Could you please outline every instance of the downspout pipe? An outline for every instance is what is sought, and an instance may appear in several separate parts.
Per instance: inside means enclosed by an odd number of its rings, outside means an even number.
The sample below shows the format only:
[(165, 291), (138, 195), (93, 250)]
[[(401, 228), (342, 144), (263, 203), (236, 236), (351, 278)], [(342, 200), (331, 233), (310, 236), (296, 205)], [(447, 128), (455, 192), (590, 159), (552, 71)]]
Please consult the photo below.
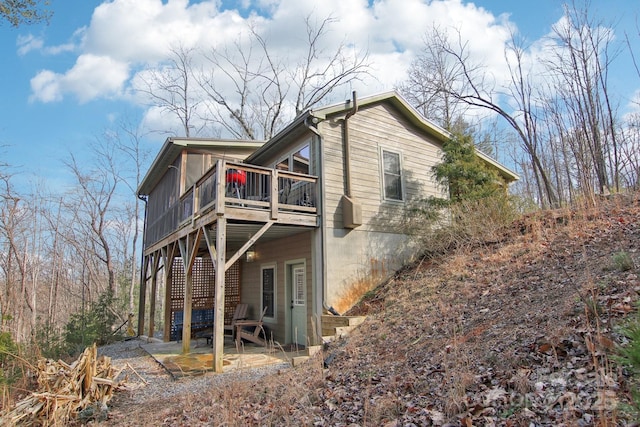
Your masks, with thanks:
[(344, 194), (341, 199), (341, 204), (343, 223), (344, 229), (354, 229), (362, 225), (362, 207), (360, 203), (354, 199), (352, 189), (351, 145), (349, 133), (349, 119), (358, 112), (358, 108), (357, 99), (355, 90), (352, 94), (351, 108), (347, 112), (342, 120), (343, 133), (342, 137), (344, 160), (344, 171), (345, 183)]
[[(321, 231), (321, 243), (320, 241), (322, 260), (325, 260), (327, 255), (326, 241), (327, 235), (326, 226), (326, 204), (323, 179), (325, 163), (323, 145), (323, 136), (318, 130), (314, 121), (318, 120), (312, 116), (310, 116), (304, 121), (305, 125), (310, 132), (317, 136), (319, 143), (318, 151), (319, 153), (319, 165), (320, 187), (319, 191), (320, 199)], [(335, 315), (339, 314), (335, 309), (327, 304), (327, 288), (326, 283), (328, 271), (326, 262), (322, 262), (321, 265), (322, 276), (321, 280), (322, 292), (322, 308)]]
[(343, 121), (343, 135), (345, 160), (345, 178), (346, 184), (345, 195), (350, 198), (352, 195), (351, 170), (351, 150), (349, 138), (349, 129), (348, 122), (349, 118), (356, 114), (358, 110), (356, 91), (352, 91), (352, 105), (351, 109), (346, 114)]

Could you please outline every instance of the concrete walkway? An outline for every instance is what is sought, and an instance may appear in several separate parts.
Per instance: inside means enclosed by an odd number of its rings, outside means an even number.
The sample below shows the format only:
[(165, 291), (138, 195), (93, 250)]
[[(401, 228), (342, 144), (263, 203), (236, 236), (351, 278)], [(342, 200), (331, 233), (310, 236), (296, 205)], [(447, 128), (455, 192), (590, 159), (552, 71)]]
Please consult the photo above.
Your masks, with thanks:
[[(213, 371), (213, 349), (211, 344), (207, 344), (205, 338), (192, 340), (189, 354), (182, 354), (182, 342), (150, 342), (141, 346), (146, 352), (167, 369), (170, 374), (175, 378), (194, 375), (199, 375)], [(228, 372), (236, 370), (255, 368), (275, 364), (286, 364), (291, 367), (294, 357), (306, 354), (304, 348), (296, 349), (285, 349), (275, 346), (264, 347), (245, 342), (242, 348), (236, 349), (235, 343), (230, 340), (225, 340), (223, 363), (223, 371)]]

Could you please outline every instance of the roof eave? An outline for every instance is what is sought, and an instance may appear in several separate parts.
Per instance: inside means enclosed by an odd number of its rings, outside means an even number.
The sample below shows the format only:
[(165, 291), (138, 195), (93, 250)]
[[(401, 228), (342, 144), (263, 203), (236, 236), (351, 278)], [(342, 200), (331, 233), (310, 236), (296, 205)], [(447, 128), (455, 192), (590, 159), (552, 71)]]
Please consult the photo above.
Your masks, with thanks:
[[(451, 134), (443, 128), (419, 114), (397, 91), (390, 91), (382, 93), (357, 99), (358, 108), (363, 108), (370, 105), (382, 102), (389, 102), (401, 111), (409, 120), (414, 125), (434, 137), (442, 143), (451, 137)], [(348, 100), (342, 103), (336, 104), (313, 111), (314, 116), (324, 120), (332, 116), (343, 114), (352, 109), (351, 101)]]
[[(429, 120), (424, 117), (417, 111), (398, 93), (394, 91), (391, 91), (363, 98), (357, 100), (359, 107), (364, 107), (371, 104), (387, 101), (403, 112), (406, 118), (414, 125), (420, 129), (443, 143), (453, 136), (450, 132)], [(481, 151), (476, 149), (476, 153), (479, 158), (491, 166), (497, 169), (501, 176), (509, 182), (515, 181), (519, 179), (519, 175), (492, 158)], [(343, 103), (333, 105), (314, 111), (314, 116), (324, 120), (332, 116), (345, 113), (353, 108), (349, 99)]]
[(520, 178), (518, 174), (500, 163), (491, 157), (476, 148), (475, 151), (476, 156), (477, 156), (492, 167), (496, 168), (501, 176), (509, 182), (513, 182), (519, 180)]

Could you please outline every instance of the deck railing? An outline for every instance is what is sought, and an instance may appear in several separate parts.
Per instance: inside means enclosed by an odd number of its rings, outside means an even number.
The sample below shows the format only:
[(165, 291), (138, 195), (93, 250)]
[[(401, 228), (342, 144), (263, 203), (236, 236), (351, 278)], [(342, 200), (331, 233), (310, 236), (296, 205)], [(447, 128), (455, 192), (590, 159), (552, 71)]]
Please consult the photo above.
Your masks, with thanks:
[[(229, 208), (271, 212), (271, 219), (276, 219), (279, 212), (284, 212), (317, 215), (317, 177), (309, 175), (245, 164), (220, 160), (207, 171), (196, 183), (183, 193), (178, 202), (167, 210), (163, 216), (148, 224), (145, 241), (146, 246), (154, 243), (212, 210), (222, 214)], [(220, 193), (223, 197), (217, 197)]]

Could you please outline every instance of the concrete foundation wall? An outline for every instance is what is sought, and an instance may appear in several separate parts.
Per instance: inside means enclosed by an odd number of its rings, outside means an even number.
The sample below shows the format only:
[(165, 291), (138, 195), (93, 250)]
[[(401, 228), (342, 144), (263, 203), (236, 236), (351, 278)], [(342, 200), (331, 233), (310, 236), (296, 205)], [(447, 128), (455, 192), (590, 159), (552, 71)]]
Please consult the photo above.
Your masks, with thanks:
[(414, 259), (419, 248), (405, 235), (399, 234), (372, 232), (361, 232), (357, 230), (334, 229), (328, 231), (327, 242), (328, 246), (327, 257), (327, 304), (342, 314), (359, 300), (362, 295), (390, 276), (396, 271)]

